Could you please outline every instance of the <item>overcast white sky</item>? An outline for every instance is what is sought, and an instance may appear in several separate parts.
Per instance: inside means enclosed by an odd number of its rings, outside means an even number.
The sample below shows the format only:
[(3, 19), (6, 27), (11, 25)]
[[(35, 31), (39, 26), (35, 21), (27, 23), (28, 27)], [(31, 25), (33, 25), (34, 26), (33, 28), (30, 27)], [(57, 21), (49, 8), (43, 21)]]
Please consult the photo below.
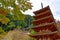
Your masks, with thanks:
[(24, 13), (24, 14), (28, 14), (33, 16), (34, 15), (33, 12), (38, 10), (41, 9), (41, 2), (42, 2), (44, 7), (45, 7), (49, 5), (52, 12), (55, 19), (60, 20), (60, 0), (30, 0), (30, 1), (32, 4), (33, 5), (32, 10), (29, 10)]

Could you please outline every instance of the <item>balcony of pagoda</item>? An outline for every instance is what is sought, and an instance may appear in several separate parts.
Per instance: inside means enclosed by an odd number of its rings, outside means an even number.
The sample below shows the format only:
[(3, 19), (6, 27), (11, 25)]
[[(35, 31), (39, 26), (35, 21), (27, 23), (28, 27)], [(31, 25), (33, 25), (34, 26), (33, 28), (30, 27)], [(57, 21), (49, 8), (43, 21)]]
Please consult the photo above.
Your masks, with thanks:
[(32, 29), (37, 32), (39, 32), (41, 30), (46, 30), (47, 29), (53, 31), (51, 32), (57, 31), (57, 30), (56, 26), (54, 22), (50, 23), (47, 23), (35, 26), (30, 29)]
[(40, 34), (39, 32), (39, 34), (29, 35), (29, 36), (34, 38), (38, 40), (44, 40), (42, 39), (48, 40), (48, 38), (51, 40), (53, 40), (60, 39), (60, 37), (57, 33), (59, 32), (56, 31), (54, 32), (48, 33), (44, 33)]
[(49, 16), (53, 14), (48, 10), (40, 14), (33, 16), (35, 19), (35, 20), (43, 18), (47, 16)]
[(49, 23), (54, 22), (54, 17), (53, 19), (52, 15), (48, 16), (37, 20), (34, 20), (32, 23), (35, 25), (39, 25), (45, 23)]
[(48, 6), (44, 8), (36, 11), (32, 13), (35, 13), (33, 14), (37, 15), (44, 12), (48, 10), (50, 10), (49, 6)]

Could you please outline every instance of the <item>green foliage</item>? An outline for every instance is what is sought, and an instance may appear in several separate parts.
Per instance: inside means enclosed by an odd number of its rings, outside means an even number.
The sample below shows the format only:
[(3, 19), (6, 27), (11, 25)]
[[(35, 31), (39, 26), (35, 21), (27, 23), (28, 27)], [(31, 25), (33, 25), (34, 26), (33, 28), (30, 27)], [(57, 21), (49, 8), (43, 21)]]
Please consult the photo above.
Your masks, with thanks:
[(1, 14), (0, 15), (0, 22), (3, 24), (8, 25), (6, 24), (10, 21), (9, 18), (6, 17)]
[(19, 20), (21, 21), (17, 21), (15, 22), (16, 26), (22, 26), (19, 28), (23, 28), (23, 30), (26, 26), (27, 24), (23, 21), (25, 20)]
[(15, 20), (24, 20), (24, 17), (26, 17), (22, 14), (16, 14), (11, 17)]
[(18, 2), (20, 5), (21, 10), (25, 11), (29, 9), (33, 9), (30, 7), (32, 7), (31, 3), (27, 2), (30, 0), (18, 0)]
[[(22, 11), (24, 12), (25, 11), (32, 8), (32, 6), (30, 2), (28, 2), (29, 0), (17, 0), (17, 3), (16, 0), (0, 0), (0, 7), (1, 9), (4, 9), (5, 12), (6, 12), (6, 16), (4, 16), (2, 14), (0, 14), (0, 26), (2, 26), (2, 27), (5, 31), (9, 31), (10, 29), (14, 29), (14, 28), (26, 28), (27, 24), (24, 20), (25, 19), (25, 15), (22, 13)], [(9, 7), (11, 7), (9, 8)], [(17, 4), (18, 3), (18, 4)], [(29, 22), (29, 21), (28, 22)]]
[[(3, 7), (5, 9), (6, 13), (10, 13), (11, 14), (12, 13), (13, 16), (12, 16), (14, 20), (24, 20), (24, 15), (22, 14), (22, 11), (25, 11), (32, 8), (32, 6), (30, 2), (28, 2), (29, 0), (17, 0), (17, 3), (16, 0), (0, 0), (0, 2), (1, 4), (0, 5), (2, 5), (2, 6), (0, 6), (0, 7)], [(11, 8), (13, 8), (12, 10)], [(11, 8), (8, 8), (11, 7)], [(18, 4), (17, 4), (18, 3)]]
[(38, 33), (31, 29), (28, 31), (32, 34), (36, 34)]
[(0, 28), (0, 34), (4, 32), (3, 31), (1, 27)]
[(4, 38), (6, 34), (6, 33), (2, 28), (1, 26), (0, 29), (0, 40)]
[(29, 15), (25, 15), (25, 20), (24, 20), (27, 25), (26, 26), (27, 28), (31, 26), (33, 26), (32, 21), (35, 19), (33, 17)]
[[(4, 31), (8, 32), (10, 30), (15, 28), (20, 29), (28, 28), (33, 27), (32, 21), (35, 19), (33, 17), (29, 15), (25, 15), (25, 19), (23, 20), (14, 20), (12, 16), (13, 15), (7, 14), (6, 18), (9, 18), (10, 21), (7, 23), (7, 25), (1, 23), (0, 27), (1, 25), (2, 27), (4, 30)], [(5, 16), (0, 16), (3, 17)], [(1, 17), (1, 19), (2, 19), (2, 18)], [(5, 19), (4, 20), (5, 22)]]
[[(6, 17), (9, 17), (10, 21), (11, 20), (8, 25), (9, 26), (12, 28), (16, 28), (23, 29), (33, 27), (32, 21), (35, 19), (33, 17), (29, 15), (25, 15), (25, 19), (23, 20), (15, 20), (10, 16), (12, 15)], [(10, 25), (10, 24), (12, 21), (13, 23), (15, 26), (10, 26), (12, 25), (13, 24)], [(12, 19), (13, 19), (14, 20), (12, 20)]]

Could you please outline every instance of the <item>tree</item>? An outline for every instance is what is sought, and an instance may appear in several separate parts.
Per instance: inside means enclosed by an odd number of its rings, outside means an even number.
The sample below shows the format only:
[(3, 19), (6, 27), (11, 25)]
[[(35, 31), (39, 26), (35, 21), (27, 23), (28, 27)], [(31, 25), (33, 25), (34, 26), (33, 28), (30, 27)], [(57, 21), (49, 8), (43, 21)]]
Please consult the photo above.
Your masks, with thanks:
[[(30, 2), (28, 1), (30, 0), (0, 0), (0, 6), (1, 10), (0, 11), (3, 10), (5, 13), (2, 15), (0, 15), (1, 16), (3, 17), (3, 21), (0, 20), (2, 25), (0, 25), (1, 26), (2, 26), (5, 31), (6, 31), (13, 28), (21, 27), (21, 25), (24, 26), (22, 24), (26, 25), (25, 24), (25, 22), (23, 22), (25, 17), (25, 15), (21, 12), (24, 12), (29, 9), (32, 9), (32, 6)], [(2, 19), (1, 17), (0, 19)], [(22, 23), (21, 21), (22, 19)], [(2, 14), (2, 13), (1, 12), (1, 14)], [(4, 16), (4, 14), (5, 14), (5, 15)], [(6, 20), (7, 20), (7, 21), (6, 22)]]
[(25, 15), (25, 20), (24, 20), (27, 25), (26, 24), (26, 28), (30, 28), (28, 27), (33, 26), (32, 21), (35, 19), (33, 17), (29, 15)]
[(29, 9), (31, 9), (32, 6), (31, 3), (27, 2), (30, 0), (0, 0), (0, 7), (4, 8), (4, 9), (6, 13), (11, 13), (9, 14), (14, 15), (12, 16), (14, 20), (23, 20), (24, 19), (24, 15), (22, 14), (22, 10), (23, 12)]

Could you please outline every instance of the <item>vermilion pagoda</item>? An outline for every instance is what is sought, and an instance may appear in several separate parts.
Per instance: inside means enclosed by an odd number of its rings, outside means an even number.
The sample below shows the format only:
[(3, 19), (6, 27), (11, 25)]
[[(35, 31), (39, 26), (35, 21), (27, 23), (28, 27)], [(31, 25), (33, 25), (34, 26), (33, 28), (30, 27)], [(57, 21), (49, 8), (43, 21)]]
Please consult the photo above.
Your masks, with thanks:
[(32, 29), (37, 32), (39, 33), (32, 35), (29, 35), (37, 40), (56, 40), (60, 38), (60, 36), (58, 34), (57, 28), (55, 27), (57, 27), (54, 19), (50, 9), (49, 6), (46, 7), (40, 10), (34, 12), (35, 16), (34, 15), (35, 21), (34, 19), (33, 24), (36, 26), (30, 29)]

